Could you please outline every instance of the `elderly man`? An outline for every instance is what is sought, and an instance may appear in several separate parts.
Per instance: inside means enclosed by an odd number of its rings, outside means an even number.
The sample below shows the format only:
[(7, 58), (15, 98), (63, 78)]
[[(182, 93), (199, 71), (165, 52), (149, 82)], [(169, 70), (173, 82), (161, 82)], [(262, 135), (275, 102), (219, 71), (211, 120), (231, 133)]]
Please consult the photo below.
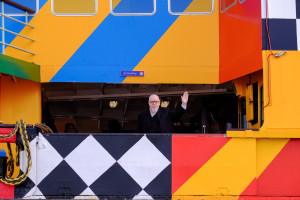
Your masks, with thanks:
[(189, 95), (187, 91), (181, 96), (181, 101), (182, 103), (180, 107), (175, 111), (171, 111), (170, 109), (166, 108), (160, 108), (160, 98), (155, 94), (150, 95), (148, 103), (149, 105), (149, 110), (147, 110), (139, 114), (138, 119), (138, 132), (141, 133), (172, 133), (173, 131), (173, 126), (174, 122), (179, 120), (180, 118), (184, 113), (186, 109)]

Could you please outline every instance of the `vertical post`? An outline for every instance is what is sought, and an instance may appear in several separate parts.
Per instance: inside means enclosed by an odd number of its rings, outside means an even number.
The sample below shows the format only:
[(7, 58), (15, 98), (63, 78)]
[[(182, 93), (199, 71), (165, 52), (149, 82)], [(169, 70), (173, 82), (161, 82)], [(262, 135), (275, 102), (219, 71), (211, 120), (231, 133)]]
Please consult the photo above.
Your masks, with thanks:
[(5, 35), (4, 28), (5, 30), (4, 21), (4, 1), (1, 1), (1, 5), (2, 19), (2, 54), (5, 54)]
[(28, 13), (29, 12), (25, 11), (25, 23), (28, 24)]

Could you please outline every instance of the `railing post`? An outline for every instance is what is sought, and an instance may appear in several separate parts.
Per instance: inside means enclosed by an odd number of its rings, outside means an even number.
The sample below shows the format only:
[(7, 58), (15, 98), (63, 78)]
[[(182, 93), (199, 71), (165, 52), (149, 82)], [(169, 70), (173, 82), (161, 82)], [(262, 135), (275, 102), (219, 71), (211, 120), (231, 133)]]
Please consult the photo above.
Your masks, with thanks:
[[(34, 39), (30, 38), (15, 32), (8, 30), (5, 29), (5, 18), (15, 21), (24, 25), (27, 26), (34, 28), (35, 27), (29, 24), (28, 23), (28, 13), (34, 13), (35, 11), (33, 10), (16, 3), (10, 0), (0, 0), (1, 2), (1, 6), (2, 6), (0, 15), (2, 16), (2, 25), (0, 28), (2, 31), (2, 41), (0, 41), (0, 44), (2, 44), (2, 54), (5, 54), (5, 47), (7, 46), (26, 52), (35, 55), (35, 53), (21, 48), (10, 44), (7, 44), (5, 41), (5, 32), (6, 32), (31, 40), (31, 41), (35, 41)], [(25, 23), (22, 21), (16, 19), (7, 15), (5, 15), (4, 9), (4, 5), (7, 3), (9, 5), (10, 5), (22, 10), (23, 11), (25, 11)]]
[(25, 11), (25, 23), (28, 24), (28, 13), (29, 12)]
[(1, 1), (1, 5), (2, 19), (2, 54), (5, 54), (5, 33), (4, 29), (5, 31), (4, 20), (4, 1)]

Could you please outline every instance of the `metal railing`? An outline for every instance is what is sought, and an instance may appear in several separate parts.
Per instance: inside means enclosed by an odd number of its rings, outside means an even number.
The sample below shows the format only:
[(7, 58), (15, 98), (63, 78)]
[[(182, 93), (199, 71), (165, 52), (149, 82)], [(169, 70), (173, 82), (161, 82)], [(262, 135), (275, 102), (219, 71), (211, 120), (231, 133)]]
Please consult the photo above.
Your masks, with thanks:
[[(2, 54), (5, 54), (5, 47), (7, 46), (26, 52), (35, 55), (35, 53), (16, 46), (9, 44), (5, 42), (5, 32), (16, 35), (29, 40), (34, 41), (36, 41), (35, 40), (31, 38), (12, 31), (5, 28), (5, 18), (15, 21), (26, 26), (28, 26), (32, 28), (36, 28), (28, 23), (28, 13), (35, 13), (35, 11), (31, 9), (16, 3), (10, 0), (0, 0), (1, 2), (1, 11), (0, 15), (2, 19), (2, 25), (0, 29), (2, 33), (2, 40), (0, 43), (2, 46)], [(25, 22), (23, 22), (7, 15), (5, 14), (4, 9), (4, 4), (7, 4), (25, 12)]]

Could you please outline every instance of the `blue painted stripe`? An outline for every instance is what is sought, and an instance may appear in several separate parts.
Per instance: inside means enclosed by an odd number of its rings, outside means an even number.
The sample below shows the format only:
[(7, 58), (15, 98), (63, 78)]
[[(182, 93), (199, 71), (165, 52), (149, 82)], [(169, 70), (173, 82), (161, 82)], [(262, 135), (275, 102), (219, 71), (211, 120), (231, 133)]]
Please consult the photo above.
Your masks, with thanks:
[(120, 71), (130, 71), (136, 66), (176, 20), (178, 16), (168, 14), (167, 1), (158, 0), (157, 3), (157, 11), (155, 15), (151, 16), (114, 16), (110, 14), (99, 26), (52, 79), (51, 82), (102, 82), (121, 83), (125, 78), (120, 76)]
[(184, 12), (187, 7), (189, 6), (192, 1), (192, 0), (173, 0), (169, 1), (171, 2), (171, 12)]
[(115, 13), (152, 13), (154, 10), (154, 1), (152, 0), (124, 0), (120, 2), (113, 11)]

